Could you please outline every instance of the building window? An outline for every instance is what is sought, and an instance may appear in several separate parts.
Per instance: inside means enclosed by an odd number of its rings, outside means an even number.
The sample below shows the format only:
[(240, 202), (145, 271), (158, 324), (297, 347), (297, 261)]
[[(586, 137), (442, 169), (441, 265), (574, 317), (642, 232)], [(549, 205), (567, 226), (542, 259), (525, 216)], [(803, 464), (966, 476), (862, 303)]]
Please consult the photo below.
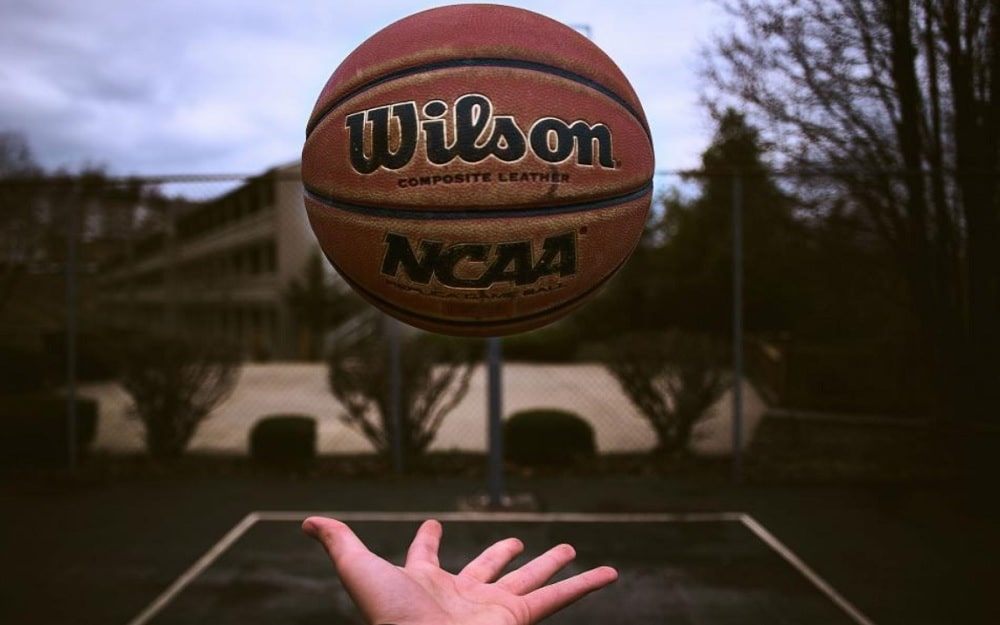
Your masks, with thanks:
[(258, 252), (258, 247), (250, 247), (245, 250), (248, 260), (249, 275), (256, 276), (260, 274), (262, 270), (261, 263), (261, 256)]
[(258, 180), (257, 187), (257, 200), (256, 204), (258, 209), (265, 207), (273, 206), (275, 202), (275, 194), (274, 181), (272, 177), (268, 176)]
[(265, 243), (263, 248), (264, 264), (265, 272), (269, 274), (273, 274), (277, 272), (276, 245), (274, 241), (270, 240)]

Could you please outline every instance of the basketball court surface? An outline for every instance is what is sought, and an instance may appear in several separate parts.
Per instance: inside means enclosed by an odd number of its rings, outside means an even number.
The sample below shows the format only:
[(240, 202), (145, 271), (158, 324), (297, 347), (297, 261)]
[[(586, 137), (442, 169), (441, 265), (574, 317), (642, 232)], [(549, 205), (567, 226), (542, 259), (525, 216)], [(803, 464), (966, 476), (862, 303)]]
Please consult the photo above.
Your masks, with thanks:
[(576, 548), (578, 559), (559, 575), (567, 576), (604, 563), (618, 568), (619, 581), (544, 621), (555, 624), (617, 624), (726, 625), (749, 624), (874, 625), (872, 621), (750, 515), (741, 513), (641, 514), (417, 512), (256, 511), (247, 515), (127, 625), (174, 625), (198, 623), (245, 625), (281, 623), (303, 625), (362, 623), (320, 545), (302, 536), (301, 521), (311, 515), (329, 516), (349, 523), (371, 550), (393, 562), (401, 563), (418, 524), (429, 517), (442, 521), (444, 528), (440, 557), (443, 568), (455, 572), (487, 546), (510, 535), (521, 538), (527, 548), (514, 567), (557, 543), (568, 542)]

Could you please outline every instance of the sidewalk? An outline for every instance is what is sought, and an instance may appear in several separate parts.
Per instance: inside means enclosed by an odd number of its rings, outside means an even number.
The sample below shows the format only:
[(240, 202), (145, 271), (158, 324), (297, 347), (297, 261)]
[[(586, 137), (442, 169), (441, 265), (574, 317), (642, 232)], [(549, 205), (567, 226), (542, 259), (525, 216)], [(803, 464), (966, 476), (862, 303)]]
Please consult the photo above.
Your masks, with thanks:
[[(229, 454), (246, 454), (249, 431), (259, 418), (273, 414), (304, 414), (317, 418), (317, 452), (323, 454), (371, 452), (371, 447), (365, 438), (339, 421), (341, 408), (328, 389), (326, 365), (309, 363), (244, 364), (235, 392), (202, 423), (190, 446), (190, 451)], [(599, 364), (541, 365), (510, 363), (503, 367), (503, 415), (530, 408), (555, 407), (575, 412), (592, 425), (600, 453), (647, 451), (655, 445), (655, 433), (622, 392), (617, 383)], [(83, 385), (79, 394), (99, 401), (99, 421), (94, 450), (119, 453), (143, 450), (142, 424), (128, 416), (129, 396), (115, 383)], [(485, 368), (480, 365), (474, 372), (467, 396), (444, 421), (431, 450), (485, 452), (487, 396)], [(731, 395), (728, 391), (710, 411), (710, 416), (697, 427), (691, 445), (697, 454), (726, 455), (732, 448)], [(744, 445), (748, 445), (766, 407), (751, 385), (744, 382)]]

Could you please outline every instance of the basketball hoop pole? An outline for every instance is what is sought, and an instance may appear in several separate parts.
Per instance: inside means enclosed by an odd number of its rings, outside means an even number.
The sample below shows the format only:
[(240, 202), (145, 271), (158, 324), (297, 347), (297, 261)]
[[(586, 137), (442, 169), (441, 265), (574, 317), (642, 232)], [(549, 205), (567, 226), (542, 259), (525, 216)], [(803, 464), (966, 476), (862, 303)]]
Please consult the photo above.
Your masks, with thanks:
[(402, 394), (401, 339), (400, 322), (386, 314), (384, 323), (388, 341), (389, 375), (389, 404), (391, 430), (390, 435), (393, 469), (397, 475), (402, 474), (403, 470)]
[(488, 386), (488, 447), (489, 451), (488, 470), (488, 492), (490, 509), (500, 509), (503, 505), (504, 484), (503, 467), (502, 414), (502, 339), (493, 336), (487, 342)]
[(733, 369), (732, 396), (732, 465), (733, 481), (737, 484), (741, 483), (743, 470), (743, 444), (743, 398), (742, 394), (743, 374), (743, 221), (743, 185), (742, 174), (738, 170), (734, 172), (732, 186), (732, 270), (733, 274), (732, 283), (733, 310), (732, 323), (732, 365)]

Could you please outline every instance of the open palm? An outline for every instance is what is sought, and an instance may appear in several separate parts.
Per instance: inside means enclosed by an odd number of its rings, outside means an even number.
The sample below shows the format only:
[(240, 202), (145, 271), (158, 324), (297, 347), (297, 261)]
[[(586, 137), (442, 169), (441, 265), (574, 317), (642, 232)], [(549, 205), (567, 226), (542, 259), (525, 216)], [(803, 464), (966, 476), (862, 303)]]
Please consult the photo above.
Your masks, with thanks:
[(346, 524), (330, 518), (311, 517), (303, 523), (304, 532), (321, 542), (331, 559), (345, 587), (366, 621), (373, 625), (526, 625), (535, 623), (588, 594), (615, 581), (617, 573), (612, 567), (598, 567), (550, 585), (545, 584), (553, 575), (574, 559), (576, 553), (570, 545), (558, 545), (521, 567), (501, 576), (504, 570), (523, 550), (523, 543), (514, 537), (494, 543), (455, 575), (441, 568), (438, 557), (442, 528), (436, 520), (424, 521), (409, 548), (404, 566), (397, 566), (372, 553)]

